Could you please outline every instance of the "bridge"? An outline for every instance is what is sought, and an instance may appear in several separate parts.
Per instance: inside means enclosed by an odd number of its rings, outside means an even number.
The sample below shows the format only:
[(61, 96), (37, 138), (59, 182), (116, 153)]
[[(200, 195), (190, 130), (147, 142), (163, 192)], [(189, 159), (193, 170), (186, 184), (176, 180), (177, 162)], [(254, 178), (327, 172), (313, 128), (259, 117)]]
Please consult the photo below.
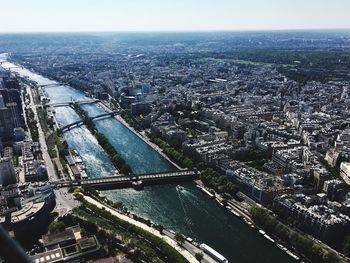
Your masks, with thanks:
[(12, 67), (7, 67), (4, 69), (8, 70), (20, 68), (20, 69), (23, 67), (19, 66), (10, 66)]
[(50, 84), (46, 84), (38, 85), (38, 87), (46, 87), (57, 86), (68, 85), (64, 83), (52, 83)]
[(59, 102), (51, 103), (46, 103), (45, 106), (59, 107), (63, 107), (72, 105), (73, 104), (81, 104), (79, 105), (85, 104), (89, 104), (99, 102), (101, 101), (98, 99), (90, 99), (88, 100), (79, 100), (75, 101), (75, 100)]
[[(73, 128), (78, 127), (84, 124), (85, 123), (81, 120), (74, 122), (64, 126), (59, 129), (62, 134), (64, 132), (70, 130)], [(91, 120), (100, 119), (104, 118), (105, 117), (112, 117), (120, 113), (119, 111), (112, 111), (112, 112), (100, 114), (95, 116), (91, 117)]]
[(127, 176), (117, 176), (97, 178), (69, 181), (59, 181), (51, 183), (57, 188), (62, 188), (78, 186), (89, 186), (93, 187), (98, 190), (107, 190), (127, 188), (131, 188), (140, 189), (144, 186), (152, 185), (165, 184), (176, 183), (180, 182), (191, 181), (198, 178), (200, 173), (196, 170), (183, 170), (181, 171), (168, 172), (158, 173), (134, 174)]

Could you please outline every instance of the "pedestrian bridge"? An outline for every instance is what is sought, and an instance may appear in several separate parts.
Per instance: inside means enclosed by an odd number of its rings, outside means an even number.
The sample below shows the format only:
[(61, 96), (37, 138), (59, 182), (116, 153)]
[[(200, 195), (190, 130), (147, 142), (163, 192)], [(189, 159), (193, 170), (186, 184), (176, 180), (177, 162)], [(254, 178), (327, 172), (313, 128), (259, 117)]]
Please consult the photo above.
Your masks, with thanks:
[(57, 188), (61, 188), (79, 186), (89, 186), (93, 187), (98, 190), (107, 190), (127, 188), (131, 188), (140, 189), (144, 186), (151, 185), (166, 184), (175, 183), (193, 180), (199, 178), (199, 172), (196, 170), (184, 170), (180, 171), (158, 173), (134, 174), (127, 176), (117, 176), (97, 178), (69, 181), (60, 181), (51, 183)]
[[(73, 128), (78, 127), (84, 124), (85, 123), (81, 120), (74, 122), (67, 125), (61, 127), (59, 130), (62, 133), (66, 131), (71, 130)], [(91, 120), (101, 119), (107, 117), (112, 117), (120, 113), (119, 111), (112, 111), (112, 112), (100, 114), (93, 117), (91, 117)]]

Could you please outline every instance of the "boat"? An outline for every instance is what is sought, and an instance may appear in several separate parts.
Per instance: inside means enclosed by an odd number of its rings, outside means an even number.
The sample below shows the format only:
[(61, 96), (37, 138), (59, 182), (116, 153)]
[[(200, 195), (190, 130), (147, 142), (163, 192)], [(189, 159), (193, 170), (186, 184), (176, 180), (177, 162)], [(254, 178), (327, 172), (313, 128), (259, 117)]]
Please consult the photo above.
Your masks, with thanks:
[(274, 240), (269, 236), (266, 234), (264, 234), (264, 237), (273, 243), (275, 243), (275, 240)]
[(277, 247), (284, 251), (287, 251), (287, 248), (280, 244), (277, 244)]
[(186, 240), (191, 243), (193, 242), (193, 239), (189, 237), (187, 237)]
[(235, 216), (240, 217), (242, 216), (233, 209), (230, 210)]
[(88, 179), (88, 177), (85, 171), (81, 171), (81, 179)]
[(86, 166), (82, 163), (78, 163), (80, 164), (77, 164), (77, 167), (81, 170), (86, 170)]
[(186, 189), (182, 186), (180, 185), (179, 184), (178, 186), (177, 184), (176, 189), (182, 191)]
[(200, 187), (201, 190), (205, 193), (212, 198), (216, 197), (215, 196), (203, 187)]
[(200, 247), (203, 251), (214, 259), (218, 262), (223, 263), (228, 263), (228, 261), (225, 257), (215, 250), (209, 246), (203, 243), (200, 246)]
[(76, 164), (83, 164), (83, 161), (80, 156), (77, 156), (75, 159)]
[(296, 260), (299, 260), (300, 258), (291, 252), (292, 251), (286, 250), (286, 253), (292, 257)]

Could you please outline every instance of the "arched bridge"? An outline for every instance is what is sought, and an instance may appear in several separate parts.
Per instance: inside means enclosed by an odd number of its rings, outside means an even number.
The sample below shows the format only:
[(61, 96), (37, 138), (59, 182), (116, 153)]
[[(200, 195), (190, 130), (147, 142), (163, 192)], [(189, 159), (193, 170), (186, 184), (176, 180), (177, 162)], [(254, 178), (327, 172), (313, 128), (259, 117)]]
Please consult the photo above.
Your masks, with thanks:
[[(84, 124), (85, 123), (81, 120), (74, 122), (64, 126), (59, 129), (61, 133), (62, 133), (76, 127), (78, 127)], [(91, 117), (91, 120), (100, 119), (104, 118), (105, 117), (112, 117), (120, 113), (119, 111), (112, 111), (112, 112), (100, 114), (95, 116)]]
[(134, 188), (138, 189), (148, 185), (167, 184), (171, 183), (175, 183), (194, 180), (198, 178), (200, 173), (196, 170), (181, 170), (183, 171), (178, 171), (158, 173), (134, 174), (127, 176), (116, 176), (108, 177), (96, 178), (81, 180), (55, 182), (51, 183), (56, 187), (59, 188), (79, 186), (90, 186), (95, 188), (99, 190), (106, 190), (126, 188)]
[(99, 102), (101, 101), (98, 99), (90, 99), (88, 100), (75, 100), (60, 102), (50, 103), (46, 103), (45, 106), (60, 107), (69, 106), (75, 104), (81, 104), (79, 105), (85, 104), (89, 104)]

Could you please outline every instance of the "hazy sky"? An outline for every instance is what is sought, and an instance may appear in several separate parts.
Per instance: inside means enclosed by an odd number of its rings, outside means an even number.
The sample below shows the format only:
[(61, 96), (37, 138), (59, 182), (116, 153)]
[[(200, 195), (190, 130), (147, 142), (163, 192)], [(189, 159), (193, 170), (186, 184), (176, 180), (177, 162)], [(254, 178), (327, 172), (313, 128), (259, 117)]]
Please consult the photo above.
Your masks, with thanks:
[(207, 30), (239, 30), (272, 29), (299, 29), (322, 28), (350, 28), (350, 0), (0, 0), (0, 32), (75, 31), (140, 31)]

